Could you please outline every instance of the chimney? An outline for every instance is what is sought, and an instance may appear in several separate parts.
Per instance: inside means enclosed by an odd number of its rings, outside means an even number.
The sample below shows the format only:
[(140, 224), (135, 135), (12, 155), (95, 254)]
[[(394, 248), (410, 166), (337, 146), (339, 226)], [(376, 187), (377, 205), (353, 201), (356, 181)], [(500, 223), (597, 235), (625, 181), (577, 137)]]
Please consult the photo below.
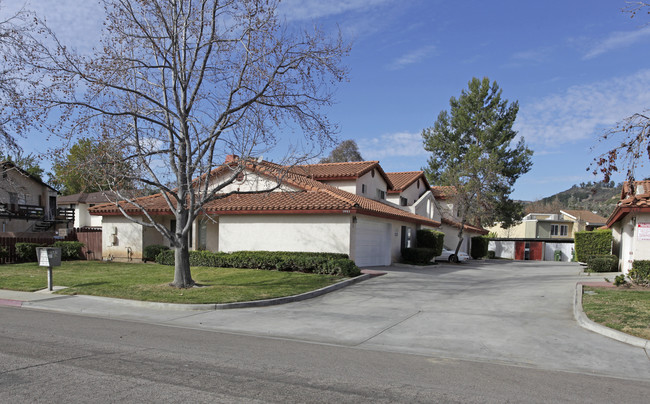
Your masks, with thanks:
[(227, 155), (225, 160), (225, 164), (227, 164), (231, 163), (235, 161), (239, 158), (239, 156), (232, 154), (228, 155)]

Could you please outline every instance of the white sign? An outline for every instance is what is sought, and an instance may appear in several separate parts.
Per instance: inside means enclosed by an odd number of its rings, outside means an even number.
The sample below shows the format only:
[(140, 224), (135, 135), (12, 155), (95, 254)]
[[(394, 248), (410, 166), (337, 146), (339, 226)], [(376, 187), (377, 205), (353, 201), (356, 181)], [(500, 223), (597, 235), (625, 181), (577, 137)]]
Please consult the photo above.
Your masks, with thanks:
[(650, 223), (638, 223), (637, 226), (637, 240), (650, 240)]
[(50, 266), (49, 263), (49, 259), (47, 249), (43, 248), (41, 249), (39, 249), (40, 254), (39, 257), (39, 266)]

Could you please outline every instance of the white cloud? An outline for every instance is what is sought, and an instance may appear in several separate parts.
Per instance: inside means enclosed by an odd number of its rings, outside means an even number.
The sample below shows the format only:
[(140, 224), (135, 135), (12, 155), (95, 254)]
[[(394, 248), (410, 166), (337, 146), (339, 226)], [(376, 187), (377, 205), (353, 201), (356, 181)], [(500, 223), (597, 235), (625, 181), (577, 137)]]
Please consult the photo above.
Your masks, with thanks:
[[(650, 37), (650, 26), (643, 27), (645, 28), (632, 31), (626, 31), (624, 32), (620, 31), (611, 33), (609, 36), (592, 46), (583, 57), (585, 59), (589, 59), (610, 51), (613, 50), (629, 46), (647, 37)], [(639, 50), (643, 52), (643, 49)]]
[(399, 70), (404, 68), (409, 65), (417, 63), (424, 59), (434, 52), (435, 46), (431, 45), (427, 45), (409, 52), (390, 63), (387, 67), (390, 70)]
[(543, 63), (550, 59), (553, 51), (553, 47), (541, 47), (543, 48), (532, 49), (521, 51), (511, 55), (511, 61), (505, 67), (519, 67), (525, 64), (538, 64)]
[(397, 132), (399, 133), (385, 134), (374, 138), (357, 140), (362, 155), (365, 159), (372, 160), (378, 160), (387, 157), (391, 157), (402, 156), (402, 157), (426, 155), (428, 153), (424, 150), (421, 133)]
[(329, 0), (325, 1), (321, 0), (285, 0), (280, 3), (279, 11), (281, 15), (285, 16), (289, 21), (310, 20), (332, 16), (350, 12), (361, 12), (384, 4), (395, 0)]
[(562, 93), (551, 95), (532, 103), (521, 105), (515, 127), (526, 140), (532, 144), (547, 146), (557, 146), (595, 137), (605, 128), (610, 127), (623, 118), (650, 106), (650, 70), (642, 70), (632, 75), (585, 85), (572, 86)]

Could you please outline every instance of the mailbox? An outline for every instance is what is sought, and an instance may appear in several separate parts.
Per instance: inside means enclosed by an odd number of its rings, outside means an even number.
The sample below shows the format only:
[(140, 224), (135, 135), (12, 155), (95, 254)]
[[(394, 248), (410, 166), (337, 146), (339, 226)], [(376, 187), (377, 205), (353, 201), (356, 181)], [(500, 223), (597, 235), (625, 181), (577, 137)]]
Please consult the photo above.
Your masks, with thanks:
[(61, 264), (61, 248), (45, 247), (36, 247), (39, 266), (49, 267), (58, 266), (62, 265)]

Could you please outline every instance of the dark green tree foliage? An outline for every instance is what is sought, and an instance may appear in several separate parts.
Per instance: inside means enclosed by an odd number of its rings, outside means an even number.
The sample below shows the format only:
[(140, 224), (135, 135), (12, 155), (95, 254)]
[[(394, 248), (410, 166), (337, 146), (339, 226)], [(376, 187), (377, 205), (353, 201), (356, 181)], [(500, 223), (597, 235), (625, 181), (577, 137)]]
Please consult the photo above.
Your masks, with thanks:
[(579, 262), (586, 262), (592, 255), (606, 255), (610, 254), (612, 245), (612, 231), (608, 229), (602, 229), (604, 230), (586, 231), (575, 232), (575, 247), (576, 257)]
[(364, 161), (360, 153), (357, 145), (354, 140), (346, 140), (341, 142), (337, 147), (333, 149), (329, 156), (324, 158), (320, 160), (320, 163), (352, 162), (355, 161)]
[(470, 254), (473, 259), (479, 259), (487, 256), (488, 254), (489, 238), (484, 236), (475, 236), (477, 237), (472, 237), (471, 241), (471, 245)]
[(428, 248), (434, 250), (434, 256), (440, 256), (442, 252), (444, 240), (444, 233), (437, 231), (425, 229), (421, 229), (416, 231), (417, 248)]
[[(450, 110), (440, 112), (434, 126), (423, 130), (424, 149), (432, 153), (424, 170), (430, 183), (442, 186), (452, 186), (456, 188), (455, 209), (462, 224), (470, 223), (481, 226), (491, 225), (496, 221), (502, 222), (502, 227), (509, 227), (523, 217), (523, 205), (510, 199), (514, 184), (519, 177), (530, 170), (532, 151), (527, 148), (523, 138), (517, 139), (517, 133), (513, 128), (518, 110), (518, 102), (511, 103), (501, 97), (502, 92), (496, 82), (491, 83), (487, 77), (482, 79), (474, 78), (468, 83), (468, 89), (462, 91), (460, 97), (450, 99)], [(461, 226), (456, 254), (462, 242), (463, 226)]]

